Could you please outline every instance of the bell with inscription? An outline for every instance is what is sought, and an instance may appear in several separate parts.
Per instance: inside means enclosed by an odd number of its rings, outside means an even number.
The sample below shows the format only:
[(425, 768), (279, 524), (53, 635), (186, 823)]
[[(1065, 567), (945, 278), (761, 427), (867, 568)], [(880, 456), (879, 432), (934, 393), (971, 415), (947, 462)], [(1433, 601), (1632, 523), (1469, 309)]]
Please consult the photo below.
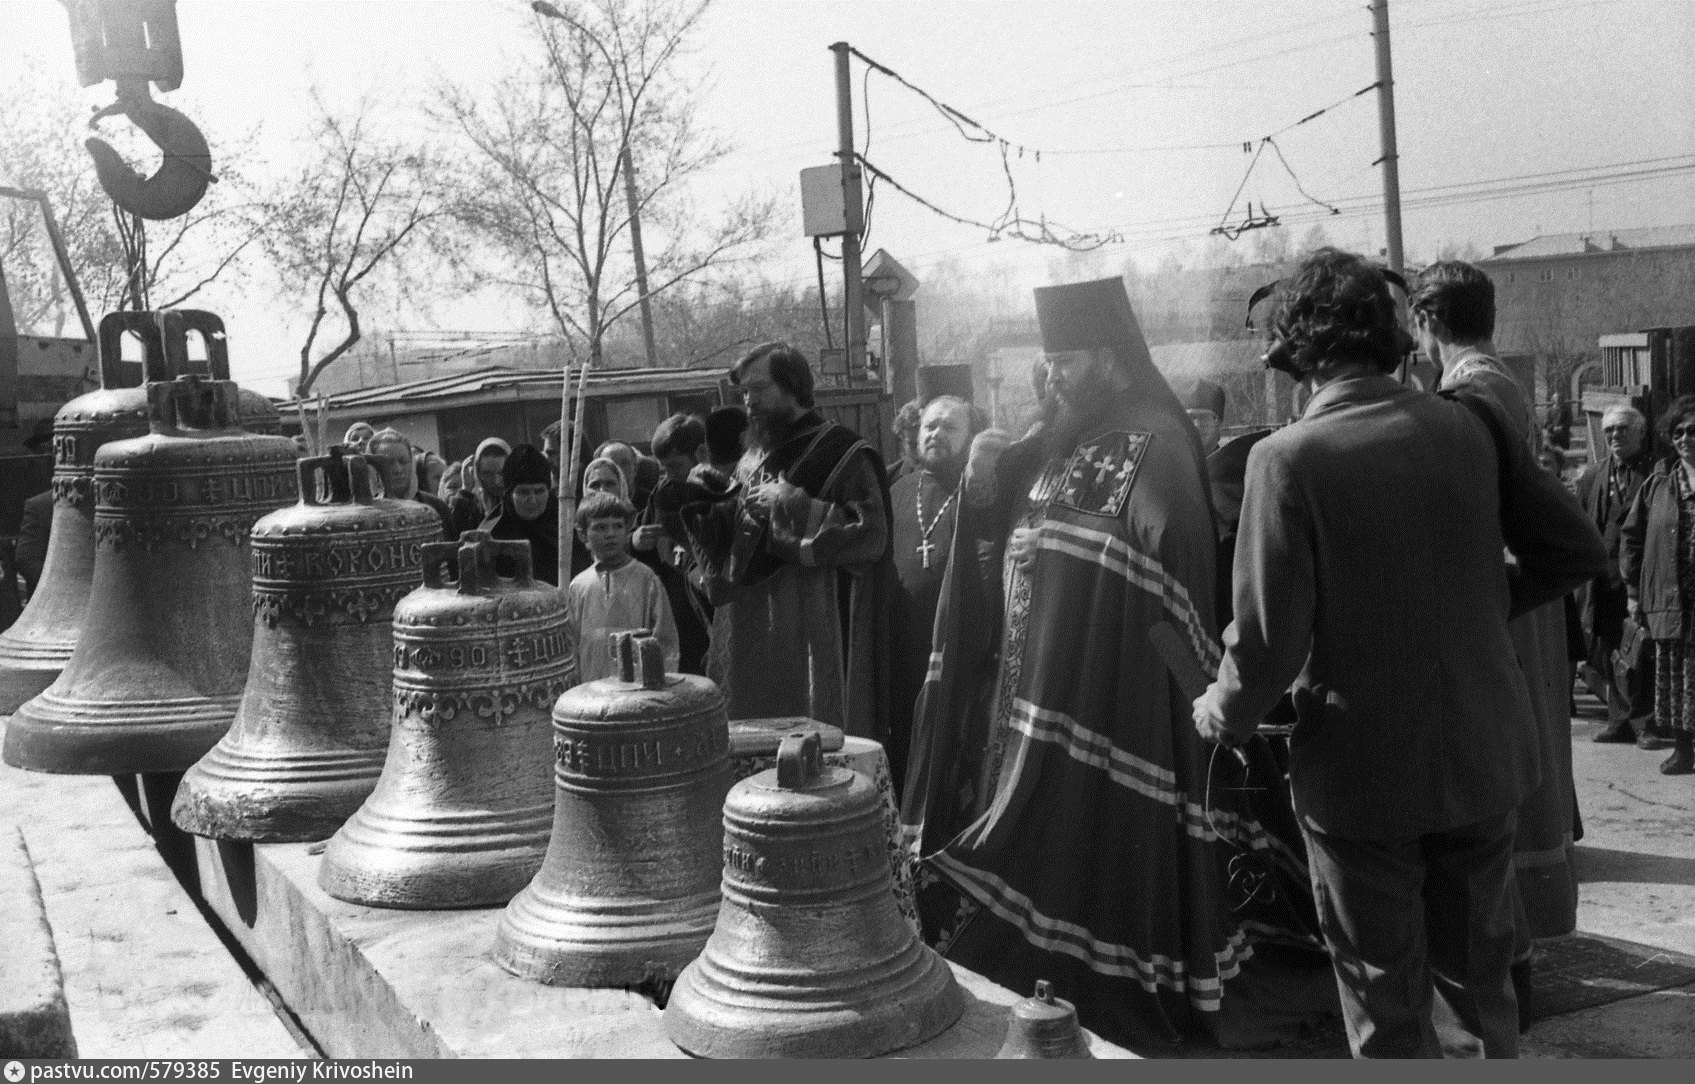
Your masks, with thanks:
[(1019, 1001), (1010, 1009), (1008, 1033), (996, 1059), (1092, 1059), (1087, 1039), (1079, 1023), (1075, 1007), (1068, 1001), (1054, 997), (1050, 982), (1038, 979), (1032, 997)]
[[(324, 855), (318, 882), (332, 897), (369, 906), (421, 909), (484, 907), (506, 903), (534, 877), (546, 854), (554, 804), (550, 708), (577, 679), (564, 594), (533, 578), (529, 542), (491, 540), (485, 531), (467, 531), (457, 543), (437, 542), (423, 545), (424, 584), (397, 603), (394, 614), (392, 727), (386, 760), (374, 791), (330, 840)], [(511, 579), (495, 573), (496, 560), (516, 570)]]
[(532, 883), (508, 905), (497, 932), (493, 959), (514, 974), (546, 983), (579, 987), (639, 986), (671, 982), (707, 942), (719, 912), (723, 803), (731, 782), (725, 701), (715, 684), (702, 677), (666, 674), (658, 640), (622, 632), (616, 636), (621, 676), (580, 685), (561, 696), (553, 709), (555, 812), (547, 859)]
[(248, 557), (250, 528), (263, 515), (296, 499), (295, 446), (286, 437), (254, 435), (240, 428), (235, 384), (190, 375), (148, 385), (149, 435), (107, 443), (95, 454), (95, 567), (84, 630), (66, 667), (49, 688), (19, 708), (7, 728), (3, 759), (12, 766), (80, 775), (184, 771), (208, 751), (230, 727), (245, 683), (252, 640)]
[[(187, 349), (164, 351), (164, 334), (152, 318), (161, 314), (127, 311), (108, 314), (99, 327), (102, 389), (76, 397), (58, 410), (53, 424), (53, 508), (47, 552), (37, 588), (17, 622), (0, 634), (0, 715), (7, 715), (48, 687), (68, 662), (82, 631), (92, 582), (94, 565), (94, 455), (104, 443), (148, 433), (148, 399), (140, 382), (144, 373), (152, 380), (174, 379)], [(239, 393), (243, 427), (252, 432), (277, 433), (281, 424), (277, 412), (265, 397), (245, 391)], [(121, 363), (121, 336), (135, 324), (151, 332), (141, 340), (157, 347), (146, 351), (139, 372), (128, 373)], [(215, 379), (227, 379), (227, 358), (221, 338), (211, 338), (207, 361)], [(171, 322), (171, 331), (185, 335), (187, 326), (181, 320)]]
[(721, 910), (709, 943), (677, 980), (663, 1015), (669, 1038), (687, 1053), (714, 1058), (789, 1057), (822, 1058), (871, 1057), (924, 1042), (949, 1026), (963, 1013), (964, 999), (947, 964), (920, 940), (899, 912), (893, 893), (881, 804), (871, 779), (849, 769), (823, 766), (817, 732), (784, 738), (776, 766), (735, 784), (725, 805)]
[(251, 538), (254, 645), (248, 679), (232, 728), (185, 776), (176, 793), (171, 819), (186, 832), (210, 838), (259, 842), (294, 842), (327, 839), (359, 806), (375, 787), (387, 752), (392, 694), (392, 617), (396, 603), (422, 583), (422, 544), (440, 536), (440, 520), (430, 508), (414, 502), (373, 498), (366, 461), (337, 445), (325, 456), (298, 461), (300, 504), (268, 514), (254, 526)]

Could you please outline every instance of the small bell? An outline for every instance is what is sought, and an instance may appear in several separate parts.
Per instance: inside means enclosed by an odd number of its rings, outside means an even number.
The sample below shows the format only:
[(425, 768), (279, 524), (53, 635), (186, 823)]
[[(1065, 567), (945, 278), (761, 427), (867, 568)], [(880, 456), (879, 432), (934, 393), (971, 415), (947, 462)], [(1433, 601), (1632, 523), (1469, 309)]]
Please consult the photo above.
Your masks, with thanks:
[(666, 674), (659, 641), (644, 633), (614, 635), (621, 676), (594, 681), (566, 691), (552, 707), (555, 797), (553, 827), (546, 858), (534, 881), (509, 903), (497, 931), (494, 960), (513, 974), (545, 983), (579, 987), (635, 986), (670, 982), (699, 953), (713, 930), (719, 910), (723, 838), (722, 811), (731, 780), (727, 756), (728, 726), (721, 692), (704, 677)]
[(1071, 1002), (1053, 997), (1051, 982), (1038, 980), (1032, 997), (1017, 1002), (1010, 1011), (1007, 1038), (995, 1058), (1000, 1059), (1092, 1059), (1087, 1039), (1079, 1024), (1075, 1008)]
[(818, 732), (786, 736), (778, 751), (777, 766), (736, 784), (723, 807), (722, 905), (706, 948), (679, 975), (664, 1012), (667, 1034), (683, 1051), (703, 1057), (873, 1057), (924, 1042), (954, 1024), (965, 1005), (948, 963), (926, 946), (900, 914), (893, 895), (880, 802), (873, 782), (857, 771), (823, 765)]

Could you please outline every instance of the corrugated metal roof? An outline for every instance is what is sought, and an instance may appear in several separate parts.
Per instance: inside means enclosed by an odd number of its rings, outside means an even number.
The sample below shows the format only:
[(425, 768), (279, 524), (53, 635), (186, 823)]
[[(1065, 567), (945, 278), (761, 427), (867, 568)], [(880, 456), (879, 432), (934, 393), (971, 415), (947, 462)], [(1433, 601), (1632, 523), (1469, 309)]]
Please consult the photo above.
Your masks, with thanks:
[[(336, 393), (327, 397), (328, 408), (333, 411), (353, 409), (382, 409), (387, 413), (430, 410), (450, 401), (484, 398), (557, 399), (564, 374), (562, 370), (521, 370), (506, 368), (486, 368), (471, 372)], [(723, 370), (653, 369), (609, 369), (590, 372), (589, 389), (609, 394), (624, 392), (638, 393), (649, 386), (676, 387), (710, 387), (716, 383)], [(279, 409), (294, 410), (299, 400), (281, 402)], [(572, 369), (570, 378), (575, 383), (581, 370)]]
[(1695, 224), (1539, 236), (1523, 243), (1497, 247), (1492, 255), (1478, 262), (1484, 264), (1533, 259), (1676, 247), (1695, 247)]

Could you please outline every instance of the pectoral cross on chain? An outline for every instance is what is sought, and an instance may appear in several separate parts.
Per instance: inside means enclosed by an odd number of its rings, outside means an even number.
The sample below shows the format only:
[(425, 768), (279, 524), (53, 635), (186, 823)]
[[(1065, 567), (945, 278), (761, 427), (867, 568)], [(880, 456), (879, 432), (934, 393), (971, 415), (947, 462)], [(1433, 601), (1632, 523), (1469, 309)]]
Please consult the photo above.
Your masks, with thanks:
[(931, 558), (937, 546), (926, 536), (915, 549), (921, 557), (922, 567), (926, 571), (931, 569)]

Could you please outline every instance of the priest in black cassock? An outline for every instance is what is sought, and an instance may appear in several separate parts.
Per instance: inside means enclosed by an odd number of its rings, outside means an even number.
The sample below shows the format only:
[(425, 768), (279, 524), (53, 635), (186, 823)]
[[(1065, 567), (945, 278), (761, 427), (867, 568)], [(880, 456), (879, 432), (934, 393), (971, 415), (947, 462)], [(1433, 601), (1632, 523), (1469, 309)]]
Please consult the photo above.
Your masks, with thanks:
[(976, 430), (972, 405), (955, 395), (939, 395), (922, 407), (913, 462), (891, 488), (893, 559), (897, 575), (891, 614), (890, 709), (890, 738), (887, 749), (893, 780), (897, 790), (903, 783), (914, 708), (928, 668), (935, 615), (955, 529), (960, 480), (971, 438)]
[[(1288, 922), (1270, 884), (1302, 885), (1304, 866), (1279, 879), (1279, 863), (1300, 861), (1274, 838), (1251, 801), (1272, 781), (1263, 768), (1250, 784), (1195, 734), (1187, 701), (1149, 640), (1151, 626), (1167, 622), (1208, 670), (1219, 658), (1213, 601), (1216, 536), (1200, 442), (1189, 416), (1153, 365), (1120, 278), (1036, 290), (1047, 373), (1041, 425), (1015, 444), (993, 429), (973, 440), (959, 503), (959, 522), (936, 623), (935, 651), (915, 716), (901, 816), (920, 863), (916, 879), (925, 938), (950, 959), (1019, 991), (1044, 978), (1078, 1009), (1083, 1024), (1115, 1042), (1157, 1048), (1186, 1036), (1205, 1036), (1228, 1047), (1274, 1041), (1335, 1000), (1334, 984), (1316, 936)], [(1297, 974), (1273, 976), (1249, 965), (1272, 940), (1312, 958)], [(999, 576), (975, 575), (977, 553), (999, 554)]]

